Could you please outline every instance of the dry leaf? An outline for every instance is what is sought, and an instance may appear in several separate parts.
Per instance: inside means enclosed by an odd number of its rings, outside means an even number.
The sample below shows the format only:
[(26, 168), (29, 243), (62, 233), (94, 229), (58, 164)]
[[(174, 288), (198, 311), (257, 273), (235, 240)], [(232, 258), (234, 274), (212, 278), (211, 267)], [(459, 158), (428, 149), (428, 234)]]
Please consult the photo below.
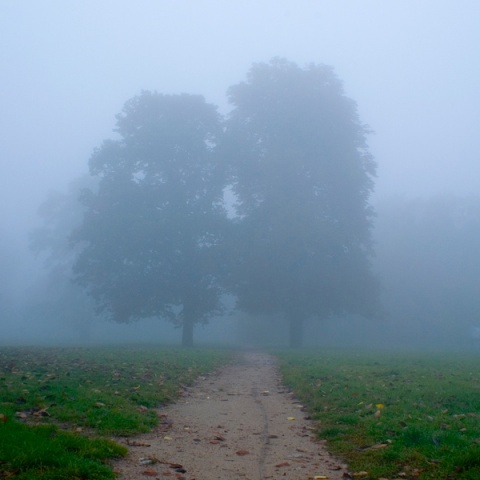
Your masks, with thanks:
[(151, 469), (148, 469), (144, 471), (143, 470), (142, 474), (148, 476), (158, 476), (158, 472), (155, 471)]
[(240, 450), (236, 452), (237, 455), (242, 456), (248, 455), (250, 452), (246, 450)]
[(142, 442), (132, 441), (127, 439), (126, 444), (130, 446), (141, 447), (149, 447), (152, 445), (144, 442)]

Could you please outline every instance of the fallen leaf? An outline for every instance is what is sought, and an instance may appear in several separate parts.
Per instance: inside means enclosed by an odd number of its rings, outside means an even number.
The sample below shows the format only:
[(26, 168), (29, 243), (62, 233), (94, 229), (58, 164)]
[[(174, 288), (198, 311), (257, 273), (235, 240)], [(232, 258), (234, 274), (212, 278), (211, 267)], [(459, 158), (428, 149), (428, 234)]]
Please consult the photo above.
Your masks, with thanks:
[(152, 445), (144, 442), (131, 441), (127, 439), (126, 444), (130, 446), (141, 447), (149, 447)]
[(171, 441), (172, 439), (173, 438), (169, 436), (165, 436), (164, 438), (163, 436), (164, 440)]
[(157, 463), (159, 462), (159, 460), (153, 457), (149, 458), (141, 458), (140, 457), (139, 462), (141, 465), (145, 465)]
[(370, 447), (370, 449), (376, 450), (377, 449), (381, 449), (386, 447), (390, 444), (386, 443), (378, 443), (380, 444), (376, 444)]
[(380, 418), (381, 416), (381, 410), (377, 410), (374, 414), (375, 419), (376, 418)]
[(355, 477), (364, 477), (369, 475), (367, 471), (360, 471), (358, 472), (354, 472), (353, 475)]
[(142, 474), (148, 476), (158, 476), (158, 472), (155, 471), (151, 469), (148, 469), (144, 471), (143, 470)]
[(296, 419), (295, 417), (288, 417), (287, 420), (292, 421)]
[(19, 469), (15, 469), (11, 470), (8, 470), (0, 471), (0, 478), (4, 478), (6, 478), (4, 479), (16, 477), (19, 472)]
[(246, 450), (240, 450), (236, 452), (237, 455), (242, 456), (248, 455), (250, 452)]
[(41, 409), (34, 412), (33, 411), (33, 416), (40, 417), (46, 417), (50, 416), (50, 415), (46, 409)]
[(279, 468), (282, 467), (286, 467), (290, 466), (290, 463), (287, 461), (285, 461), (275, 465), (275, 467)]

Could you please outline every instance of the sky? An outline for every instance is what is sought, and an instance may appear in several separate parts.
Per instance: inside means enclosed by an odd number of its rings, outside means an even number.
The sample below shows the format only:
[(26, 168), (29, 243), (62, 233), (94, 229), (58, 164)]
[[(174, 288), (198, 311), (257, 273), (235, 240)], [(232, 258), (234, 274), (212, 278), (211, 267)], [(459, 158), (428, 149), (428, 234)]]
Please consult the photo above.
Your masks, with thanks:
[(87, 172), (89, 155), (104, 139), (112, 137), (116, 114), (120, 112), (125, 101), (146, 89), (166, 93), (199, 93), (227, 113), (226, 88), (243, 80), (251, 64), (279, 56), (302, 65), (313, 62), (331, 65), (344, 83), (346, 94), (357, 102), (360, 118), (376, 132), (368, 140), (379, 167), (373, 203), (394, 194), (408, 197), (448, 192), (465, 195), (480, 193), (480, 2), (476, 0), (289, 0), (139, 0), (134, 2), (123, 0), (0, 0), (0, 233), (21, 242), (37, 219), (37, 208), (51, 190), (65, 190), (69, 182)]

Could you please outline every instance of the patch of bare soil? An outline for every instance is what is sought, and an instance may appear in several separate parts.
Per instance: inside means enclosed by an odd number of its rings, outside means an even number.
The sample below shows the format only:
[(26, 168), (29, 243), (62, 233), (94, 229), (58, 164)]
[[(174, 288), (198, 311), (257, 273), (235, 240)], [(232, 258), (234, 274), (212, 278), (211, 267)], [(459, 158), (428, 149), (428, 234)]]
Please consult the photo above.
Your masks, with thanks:
[(257, 480), (287, 478), (293, 480), (322, 479), (341, 479), (347, 469), (328, 454), (321, 443), (315, 440), (312, 422), (307, 419), (302, 407), (280, 383), (280, 378), (274, 358), (266, 354), (249, 352), (240, 357), (236, 363), (228, 366), (209, 376), (200, 379), (193, 387), (186, 389), (184, 396), (175, 404), (159, 410), (161, 423), (153, 432), (125, 440), (129, 448), (129, 456), (116, 462), (114, 467), (121, 480), (129, 480), (147, 478), (166, 478), (190, 480)]

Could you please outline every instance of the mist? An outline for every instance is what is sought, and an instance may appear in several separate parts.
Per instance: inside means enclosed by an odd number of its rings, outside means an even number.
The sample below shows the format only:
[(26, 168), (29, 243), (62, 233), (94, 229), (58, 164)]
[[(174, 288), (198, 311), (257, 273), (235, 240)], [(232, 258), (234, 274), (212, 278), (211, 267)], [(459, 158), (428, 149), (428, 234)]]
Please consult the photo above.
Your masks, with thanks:
[[(226, 114), (231, 110), (225, 91), (242, 80), (253, 63), (281, 56), (302, 66), (311, 63), (330, 65), (343, 83), (346, 95), (357, 102), (359, 118), (373, 130), (367, 141), (377, 164), (375, 190), (370, 200), (377, 213), (373, 228), (374, 249), (373, 270), (379, 277), (385, 314), (376, 320), (347, 315), (307, 324), (307, 346), (477, 349), (476, 330), (480, 324), (479, 283), (479, 235), (480, 73), (478, 20), (480, 5), (472, 0), (454, 4), (448, 1), (356, 2), (339, 0), (287, 2), (279, 1), (222, 3), (215, 1), (169, 3), (147, 0), (139, 6), (126, 1), (20, 2), (4, 2), (0, 8), (0, 60), (3, 67), (0, 82), (0, 160), (3, 174), (0, 180), (0, 266), (1, 344), (65, 344), (143, 342), (179, 343), (179, 329), (159, 319), (145, 319), (129, 325), (108, 321), (96, 312), (93, 303), (68, 279), (72, 253), (67, 236), (55, 252), (32, 248), (32, 234), (53, 234), (56, 228), (73, 229), (83, 212), (70, 204), (83, 180), (88, 183), (88, 160), (105, 139), (116, 139), (115, 118), (127, 100), (147, 90), (170, 94), (200, 94)], [(225, 298), (225, 313), (194, 329), (196, 344), (286, 345), (287, 327), (277, 317), (249, 316), (235, 311), (230, 298)], [(72, 226), (59, 225), (47, 215), (62, 207)]]

